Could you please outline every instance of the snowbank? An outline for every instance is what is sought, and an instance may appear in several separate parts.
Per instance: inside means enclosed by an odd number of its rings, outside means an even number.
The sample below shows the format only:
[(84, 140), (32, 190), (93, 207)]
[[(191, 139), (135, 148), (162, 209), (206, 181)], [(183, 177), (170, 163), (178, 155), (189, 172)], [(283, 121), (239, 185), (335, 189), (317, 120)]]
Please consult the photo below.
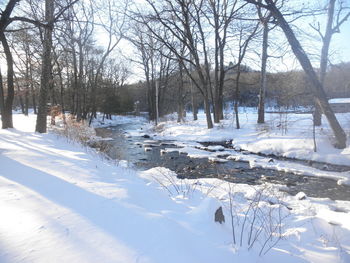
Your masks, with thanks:
[[(284, 157), (330, 163), (340, 165), (346, 165), (350, 166), (350, 153), (349, 138), (347, 148), (343, 149), (335, 149), (332, 145), (333, 141), (332, 134), (326, 119), (323, 119), (323, 125), (320, 127), (316, 127), (316, 138), (317, 152), (314, 152), (312, 118), (311, 114), (302, 114), (288, 113), (284, 114), (270, 113), (266, 113), (266, 124), (256, 124), (257, 114), (253, 111), (249, 110), (240, 114), (241, 129), (237, 130), (232, 122), (232, 117), (228, 120), (223, 121), (212, 129), (207, 129), (204, 112), (200, 113), (198, 121), (191, 121), (191, 116), (188, 116), (186, 122), (180, 124), (174, 121), (165, 122), (161, 124), (164, 129), (158, 134), (157, 139), (177, 140), (183, 143), (190, 142), (219, 142), (232, 140), (233, 147), (256, 153), (270, 154)], [(350, 113), (345, 113), (341, 114), (337, 114), (338, 119), (349, 137), (350, 137)]]
[[(0, 262), (155, 262), (211, 263), (216, 262), (350, 262), (350, 202), (335, 202), (328, 200), (284, 196), (275, 185), (255, 186), (229, 184), (218, 179), (180, 180), (168, 169), (156, 168), (143, 172), (138, 172), (101, 160), (96, 154), (53, 134), (34, 134), (34, 116), (15, 115), (14, 122), (16, 129), (0, 130), (0, 206), (2, 212), (0, 218)], [(281, 237), (276, 244), (270, 243), (268, 228), (263, 231), (253, 246), (248, 245), (248, 231), (239, 231), (246, 217), (245, 227), (253, 226), (252, 234), (259, 230), (259, 223), (253, 223), (255, 210), (256, 222), (263, 222), (264, 226), (275, 227), (270, 240)], [(225, 224), (214, 223), (214, 214), (220, 205), (224, 208)], [(259, 255), (262, 247), (271, 246), (266, 255)], [(235, 227), (237, 240), (233, 242), (232, 222)], [(239, 232), (243, 233), (241, 245)], [(270, 220), (263, 218), (273, 214)], [(280, 211), (283, 219), (277, 218)]]

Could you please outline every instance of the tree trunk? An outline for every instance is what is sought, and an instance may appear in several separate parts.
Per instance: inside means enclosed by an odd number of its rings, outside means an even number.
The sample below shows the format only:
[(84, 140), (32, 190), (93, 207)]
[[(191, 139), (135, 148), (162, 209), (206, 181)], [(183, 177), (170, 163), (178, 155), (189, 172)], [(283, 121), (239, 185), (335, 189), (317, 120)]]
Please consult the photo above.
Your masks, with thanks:
[(177, 113), (178, 117), (177, 122), (183, 122), (184, 120), (184, 107), (183, 88), (184, 84), (183, 75), (183, 69), (181, 63), (179, 63), (179, 77), (180, 79), (178, 85), (178, 91), (177, 98), (178, 104)]
[[(327, 23), (326, 27), (326, 31), (324, 36), (322, 39), (323, 43), (321, 52), (320, 67), (320, 71), (319, 76), (321, 84), (324, 86), (324, 82), (326, 74), (328, 62), (328, 56), (330, 44), (333, 32), (332, 31), (332, 26), (334, 18), (335, 0), (329, 0), (328, 13)], [(317, 126), (321, 126), (322, 122), (322, 112), (320, 107), (316, 104), (315, 107), (315, 111), (313, 116), (314, 118), (314, 125)]]
[(54, 0), (45, 0), (45, 19), (47, 24), (44, 30), (44, 41), (43, 45), (42, 66), (42, 70), (40, 90), (39, 99), (38, 111), (36, 125), (36, 132), (43, 133), (47, 132), (47, 97), (51, 82), (52, 82), (51, 67), (52, 67), (51, 62), (52, 37), (53, 26), (54, 8)]
[(73, 93), (74, 95), (72, 113), (73, 115), (77, 115), (78, 109), (79, 94), (78, 93), (78, 68), (76, 54), (77, 53), (75, 49), (74, 42), (72, 45), (72, 54), (73, 72)]
[(30, 91), (29, 76), (29, 75), (28, 58), (27, 56), (26, 61), (25, 78), (26, 79), (25, 96), (25, 116), (28, 116), (29, 106), (29, 95)]
[(325, 115), (332, 129), (336, 139), (336, 143), (335, 147), (342, 149), (346, 147), (346, 135), (339, 123), (332, 109), (329, 104), (325, 93), (322, 85), (312, 66), (310, 61), (305, 52), (296, 38), (291, 28), (275, 5), (272, 0), (264, 0), (268, 5), (269, 9), (277, 20), (280, 26), (284, 32), (293, 51), (309, 79), (311, 83), (311, 90), (315, 97), (316, 102), (320, 107)]
[[(195, 98), (194, 89), (194, 84), (192, 79), (189, 75), (190, 85), (191, 99), (192, 111), (193, 115), (193, 119), (194, 121), (198, 120), (198, 110)], [(192, 68), (190, 64), (190, 71), (188, 75), (191, 74), (192, 74)], [(191, 59), (192, 61), (192, 58)]]
[(13, 63), (13, 59), (5, 34), (2, 32), (0, 32), (0, 37), (6, 58), (7, 66), (7, 96), (5, 100), (4, 98), (4, 105), (2, 115), (2, 128), (5, 129), (9, 128), (13, 128), (12, 111), (13, 102), (14, 98), (14, 78)]
[(322, 122), (322, 111), (320, 107), (316, 102), (314, 105), (313, 122), (315, 127), (316, 126), (321, 126)]
[(238, 108), (239, 104), (240, 90), (239, 83), (241, 71), (240, 61), (237, 68), (236, 85), (235, 94), (234, 107), (236, 123), (236, 128), (239, 129), (240, 129), (239, 115)]
[[(206, 116), (207, 126), (208, 130), (209, 129), (213, 128), (213, 122), (212, 122), (210, 106), (209, 97), (207, 92), (205, 92), (204, 96), (203, 100), (204, 98), (204, 108)], [(206, 86), (204, 90), (207, 90)]]
[(220, 111), (222, 111), (222, 107), (221, 105), (219, 96), (221, 96), (218, 93), (218, 87), (215, 87), (214, 94), (215, 94), (214, 97), (213, 114), (214, 112), (214, 123), (219, 123), (220, 121)]
[(1, 113), (1, 116), (4, 111), (4, 103), (5, 105), (4, 98), (3, 82), (3, 81), (1, 69), (0, 67), (0, 115)]
[(83, 86), (83, 72), (84, 60), (83, 47), (82, 43), (78, 42), (79, 48), (79, 66), (77, 92), (77, 113), (76, 111), (77, 117), (77, 121), (80, 121), (82, 117), (82, 105), (81, 101)]
[(30, 61), (29, 66), (30, 82), (30, 88), (32, 97), (32, 101), (34, 112), (34, 114), (37, 114), (36, 97), (34, 86), (34, 83), (32, 69), (32, 65)]
[[(18, 85), (17, 84), (17, 88), (18, 96), (17, 94), (21, 108), (22, 115), (23, 114), (25, 114), (25, 105), (23, 101), (23, 98), (21, 94), (21, 91)], [(17, 80), (16, 81), (17, 83)]]
[(193, 88), (192, 83), (191, 86), (191, 101), (192, 107), (193, 119), (194, 121), (198, 120), (198, 110), (197, 105), (195, 99)]
[(58, 71), (60, 83), (60, 97), (62, 112), (62, 114), (65, 114), (65, 108), (64, 93), (64, 87), (62, 73), (61, 69), (59, 67), (59, 73)]
[(159, 80), (156, 80), (155, 83), (155, 114), (156, 112), (155, 124), (158, 125), (159, 119), (159, 87), (160, 85)]
[(267, 85), (266, 80), (266, 67), (268, 55), (267, 53), (268, 45), (268, 22), (264, 20), (263, 25), (263, 36), (262, 57), (261, 73), (260, 86), (259, 96), (258, 113), (258, 118), (257, 123), (264, 123), (265, 121), (265, 105), (266, 85)]

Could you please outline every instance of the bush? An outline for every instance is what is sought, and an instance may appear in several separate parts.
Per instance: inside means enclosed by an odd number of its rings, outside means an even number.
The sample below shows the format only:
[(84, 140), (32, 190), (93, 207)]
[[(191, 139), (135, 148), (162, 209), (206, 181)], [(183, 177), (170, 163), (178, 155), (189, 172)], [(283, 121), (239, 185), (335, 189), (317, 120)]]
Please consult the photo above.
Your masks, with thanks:
[(74, 116), (70, 115), (69, 114), (64, 123), (62, 119), (59, 120), (58, 125), (52, 127), (52, 128), (56, 134), (57, 133), (67, 138), (72, 141), (79, 142), (85, 145), (86, 145), (88, 141), (92, 138), (96, 136), (96, 134), (94, 128), (88, 126), (87, 122), (83, 120), (77, 122)]

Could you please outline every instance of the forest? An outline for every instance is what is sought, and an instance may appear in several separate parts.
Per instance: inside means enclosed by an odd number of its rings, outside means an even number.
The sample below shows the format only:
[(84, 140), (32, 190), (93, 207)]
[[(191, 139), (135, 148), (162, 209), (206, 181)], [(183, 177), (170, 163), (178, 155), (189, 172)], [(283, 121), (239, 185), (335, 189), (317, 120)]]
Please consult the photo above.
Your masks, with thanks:
[(0, 110), (1, 115), (0, 146), (0, 263), (165, 263), (227, 263), (238, 262), (257, 263), (350, 263), (350, 22), (350, 0), (305, 1), (301, 0), (0, 0)]
[(329, 0), (324, 3), (312, 2), (307, 4), (293, 1), (265, 1), (241, 0), (194, 1), (182, 0), (150, 1), (126, 1), (21, 0), (2, 1), (0, 27), (1, 46), (0, 99), (3, 129), (13, 127), (11, 114), (13, 109), (20, 109), (26, 116), (31, 108), (38, 115), (37, 132), (46, 132), (46, 119), (51, 107), (58, 106), (60, 112), (74, 115), (77, 121), (84, 120), (91, 122), (98, 112), (104, 113), (108, 119), (112, 114), (123, 114), (141, 110), (147, 112), (151, 121), (175, 111), (180, 123), (187, 111), (193, 111), (195, 120), (198, 108), (205, 109), (208, 129), (223, 119), (225, 109), (236, 112), (236, 128), (240, 128), (238, 113), (240, 106), (258, 107), (258, 123), (264, 123), (264, 111), (267, 106), (291, 108), (305, 107), (314, 112), (314, 122), (317, 127), (321, 124), (321, 113), (325, 114), (337, 139), (337, 147), (344, 148), (346, 144), (346, 136), (328, 103), (328, 99), (336, 97), (348, 97), (350, 92), (349, 63), (338, 59), (332, 62), (331, 40), (333, 36), (340, 33), (349, 16), (349, 8), (344, 1)]

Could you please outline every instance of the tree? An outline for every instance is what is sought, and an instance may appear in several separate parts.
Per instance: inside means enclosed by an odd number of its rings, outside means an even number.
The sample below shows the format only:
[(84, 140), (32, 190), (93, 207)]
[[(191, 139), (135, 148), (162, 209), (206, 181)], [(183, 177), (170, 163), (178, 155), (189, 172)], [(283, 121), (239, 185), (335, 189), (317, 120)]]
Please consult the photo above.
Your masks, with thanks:
[(207, 12), (205, 9), (202, 11), (203, 15), (207, 17), (210, 25), (213, 29), (215, 42), (214, 49), (214, 80), (213, 84), (214, 88), (214, 96), (213, 100), (214, 106), (214, 122), (217, 123), (223, 119), (223, 92), (225, 77), (227, 70), (225, 70), (225, 55), (226, 47), (228, 39), (228, 30), (230, 25), (234, 19), (239, 17), (239, 11), (244, 8), (244, 5), (239, 5), (237, 0), (232, 1), (226, 0), (208, 0), (209, 9)]
[(11, 22), (11, 14), (13, 10), (16, 5), (21, 0), (10, 0), (1, 14), (0, 21), (0, 40), (2, 44), (5, 53), (7, 66), (7, 96), (5, 100), (4, 96), (5, 94), (3, 89), (2, 80), (1, 81), (0, 90), (2, 110), (1, 109), (2, 119), (2, 128), (4, 129), (9, 128), (13, 128), (12, 112), (12, 108), (14, 97), (14, 78), (13, 63), (13, 59), (12, 55), (5, 33), (6, 29)]
[[(11, 34), (9, 39), (11, 47), (11, 49), (17, 59), (14, 61), (15, 81), (18, 91), (17, 97), (19, 97), (21, 104), (23, 113), (27, 116), (29, 111), (29, 107), (32, 106), (36, 115), (36, 97), (35, 90), (36, 82), (34, 74), (34, 69), (36, 64), (39, 65), (38, 61), (35, 54), (41, 49), (41, 42), (33, 35), (37, 33), (28, 27), (24, 22), (21, 22), (16, 31)], [(24, 96), (24, 100), (22, 102), (22, 95)]]
[(248, 2), (257, 5), (266, 9), (270, 11), (283, 31), (295, 55), (302, 67), (310, 81), (311, 85), (311, 90), (315, 97), (316, 102), (322, 110), (326, 117), (332, 129), (336, 139), (336, 148), (346, 148), (346, 135), (344, 131), (340, 125), (332, 109), (329, 104), (324, 90), (322, 84), (319, 79), (308, 57), (287, 21), (285, 19), (283, 15), (272, 0), (265, 0), (265, 4), (252, 0), (245, 0)]
[[(140, 18), (139, 23), (147, 27), (154, 37), (168, 48), (181, 64), (188, 77), (190, 77), (194, 84), (198, 89), (202, 95), (206, 114), (207, 125), (208, 129), (213, 128), (213, 124), (211, 116), (210, 98), (213, 98), (210, 74), (209, 51), (208, 49), (206, 35), (204, 31), (202, 7), (205, 1), (196, 1), (178, 0), (175, 4), (168, 0), (162, 2), (163, 7), (157, 5), (152, 1), (146, 0), (153, 12), (145, 16), (141, 13), (137, 14)], [(157, 21), (164, 30), (165, 34), (159, 34), (154, 28), (149, 25), (149, 21)], [(190, 68), (196, 72), (198, 79), (194, 78)], [(182, 46), (187, 50), (182, 53)]]
[(258, 22), (254, 27), (250, 24), (246, 25), (245, 26), (244, 23), (240, 25), (240, 27), (238, 39), (238, 57), (236, 65), (232, 65), (228, 67), (233, 69), (237, 72), (235, 81), (234, 102), (234, 108), (236, 124), (236, 128), (240, 130), (240, 125), (238, 108), (239, 104), (240, 96), (240, 80), (242, 68), (242, 62), (244, 58), (249, 44), (256, 34), (259, 24)]
[[(322, 41), (322, 45), (320, 61), (320, 70), (319, 75), (320, 83), (324, 86), (327, 68), (328, 63), (329, 51), (331, 40), (333, 35), (340, 32), (340, 28), (343, 23), (346, 22), (350, 15), (350, 12), (345, 13), (342, 17), (342, 13), (347, 9), (343, 5), (343, 1), (338, 1), (339, 7), (336, 15), (335, 12), (336, 0), (329, 0), (327, 11), (327, 21), (324, 35), (321, 31), (320, 25), (318, 22), (317, 26), (311, 25), (316, 31), (319, 35)], [(314, 118), (314, 126), (320, 126), (322, 120), (321, 115), (321, 111), (320, 107), (316, 103), (315, 107)]]
[(41, 81), (39, 97), (37, 118), (35, 131), (41, 133), (45, 133), (47, 129), (47, 96), (49, 89), (49, 85), (52, 85), (53, 80), (52, 77), (51, 50), (52, 52), (52, 35), (54, 23), (54, 0), (45, 0), (45, 19), (46, 25), (44, 29), (43, 49), (42, 60), (42, 66)]
[[(147, 103), (150, 121), (155, 121), (157, 118), (157, 112), (159, 112), (161, 103), (163, 99), (164, 92), (161, 91), (167, 86), (171, 60), (173, 59), (167, 50), (165, 50), (164, 44), (157, 40), (150, 30), (141, 26), (138, 22), (132, 24), (132, 30), (130, 30), (127, 38), (135, 47), (138, 51), (138, 56), (131, 58), (133, 62), (141, 66), (145, 79), (145, 83), (147, 91)], [(157, 32), (160, 36), (163, 32)]]
[(259, 95), (258, 114), (258, 118), (257, 123), (264, 123), (265, 121), (265, 101), (267, 82), (267, 75), (266, 70), (268, 55), (268, 44), (269, 24), (271, 17), (271, 12), (268, 11), (266, 14), (262, 14), (261, 9), (261, 7), (258, 7), (258, 11), (259, 19), (262, 25), (263, 29), (262, 49), (261, 62), (261, 69), (260, 88)]
[(102, 1), (97, 4), (99, 4), (98, 9), (106, 11), (104, 15), (99, 17), (102, 29), (107, 36), (108, 41), (107, 48), (105, 49), (97, 66), (95, 76), (93, 81), (90, 99), (91, 107), (91, 114), (89, 123), (91, 124), (92, 120), (96, 115), (97, 108), (96, 101), (97, 86), (103, 66), (105, 62), (108, 57), (117, 46), (123, 38), (125, 27), (126, 17), (125, 13), (127, 9), (128, 5), (128, 1), (124, 4), (118, 7), (124, 11), (115, 10), (115, 3), (111, 0), (106, 1)]

